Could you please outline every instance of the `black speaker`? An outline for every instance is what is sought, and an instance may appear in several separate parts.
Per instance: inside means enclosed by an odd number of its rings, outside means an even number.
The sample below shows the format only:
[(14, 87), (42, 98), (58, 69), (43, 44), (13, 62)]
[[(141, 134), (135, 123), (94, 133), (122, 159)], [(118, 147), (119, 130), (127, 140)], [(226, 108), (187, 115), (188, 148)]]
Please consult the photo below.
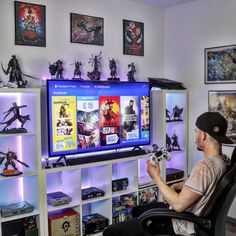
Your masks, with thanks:
[(16, 220), (7, 222), (3, 222), (2, 225), (2, 235), (7, 236), (24, 236), (23, 231), (22, 225), (21, 223), (22, 219), (18, 219), (20, 220)]

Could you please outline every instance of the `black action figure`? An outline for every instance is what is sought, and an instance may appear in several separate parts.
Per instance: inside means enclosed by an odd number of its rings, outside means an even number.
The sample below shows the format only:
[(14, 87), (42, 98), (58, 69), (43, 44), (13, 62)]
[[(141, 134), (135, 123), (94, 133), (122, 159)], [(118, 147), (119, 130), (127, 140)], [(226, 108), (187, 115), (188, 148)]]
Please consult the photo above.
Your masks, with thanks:
[(174, 151), (178, 150), (176, 151), (181, 151), (178, 141), (178, 137), (175, 132), (174, 132), (171, 138), (173, 140), (172, 143), (172, 150)]
[[(6, 125), (2, 131), (0, 131), (0, 133), (25, 133), (28, 131), (23, 127), (27, 120), (31, 120), (30, 119), (29, 115), (25, 115), (25, 116), (20, 115), (20, 109), (28, 106), (25, 105), (19, 106), (18, 107), (16, 102), (13, 102), (12, 104), (13, 106), (7, 111), (2, 114), (6, 114), (1, 123), (0, 124), (6, 124)], [(8, 129), (6, 128), (9, 127), (15, 120), (17, 120), (21, 123), (21, 127), (20, 128), (16, 128)], [(4, 120), (12, 113), (13, 113), (13, 117), (6, 121)]]
[(7, 70), (4, 69), (2, 63), (1, 64), (2, 69), (5, 75), (6, 73), (6, 75), (10, 74), (9, 78), (9, 82), (12, 83), (17, 84), (18, 88), (25, 88), (27, 85), (27, 80), (23, 80), (22, 76), (22, 72), (18, 61), (15, 55), (12, 55), (12, 57), (8, 63), (8, 67)]
[[(82, 63), (78, 61), (74, 61), (76, 62), (72, 65), (75, 65), (74, 74), (72, 79), (75, 80), (76, 79), (83, 80), (81, 76), (82, 74), (80, 68), (80, 67), (82, 64)], [(78, 78), (76, 77), (79, 76)]]
[(112, 60), (109, 59), (109, 63), (110, 75), (112, 77), (108, 78), (108, 80), (115, 81), (120, 81), (120, 79), (116, 77), (117, 73), (117, 67), (116, 62), (114, 58), (110, 59)]
[(54, 77), (58, 79), (63, 79), (63, 62), (61, 60), (57, 60), (55, 63), (51, 64), (49, 62), (49, 71), (52, 77)]
[(87, 76), (92, 80), (100, 80), (101, 74), (101, 72), (99, 70), (101, 66), (100, 59), (101, 61), (101, 56), (102, 52), (101, 51), (99, 55), (95, 55), (95, 57), (92, 53), (92, 55), (89, 59), (89, 64), (90, 62), (93, 67), (94, 67), (93, 71), (89, 72), (87, 72)]
[[(17, 169), (15, 162), (16, 161), (22, 165), (26, 167), (30, 167), (27, 164), (17, 159), (17, 157), (16, 153), (12, 151), (8, 151), (7, 153), (0, 152), (0, 163), (1, 165), (5, 158), (5, 160), (6, 160), (3, 171), (1, 174), (1, 175), (8, 176), (13, 176), (22, 174), (22, 172)], [(13, 170), (9, 170), (8, 167), (11, 166), (12, 166)]]
[(134, 63), (133, 62), (130, 64), (128, 64), (128, 68), (130, 68), (130, 70), (127, 75), (128, 76), (128, 80), (129, 82), (133, 82), (137, 81), (134, 79), (134, 75), (136, 71), (136, 69)]
[(183, 120), (181, 116), (181, 115), (183, 112), (183, 108), (179, 108), (176, 104), (175, 107), (173, 109), (172, 115), (170, 116), (173, 116), (175, 122), (177, 120), (178, 121), (182, 121)]

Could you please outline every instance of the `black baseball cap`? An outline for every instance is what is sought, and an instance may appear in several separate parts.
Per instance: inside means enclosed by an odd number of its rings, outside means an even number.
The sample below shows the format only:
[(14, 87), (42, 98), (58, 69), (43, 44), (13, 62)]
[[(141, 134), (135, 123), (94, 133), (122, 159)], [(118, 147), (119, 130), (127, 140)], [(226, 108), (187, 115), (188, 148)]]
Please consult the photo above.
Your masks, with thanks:
[(197, 118), (195, 125), (201, 130), (207, 133), (216, 140), (221, 143), (229, 144), (233, 144), (233, 141), (229, 138), (226, 135), (228, 124), (227, 120), (219, 113), (217, 112), (205, 112)]

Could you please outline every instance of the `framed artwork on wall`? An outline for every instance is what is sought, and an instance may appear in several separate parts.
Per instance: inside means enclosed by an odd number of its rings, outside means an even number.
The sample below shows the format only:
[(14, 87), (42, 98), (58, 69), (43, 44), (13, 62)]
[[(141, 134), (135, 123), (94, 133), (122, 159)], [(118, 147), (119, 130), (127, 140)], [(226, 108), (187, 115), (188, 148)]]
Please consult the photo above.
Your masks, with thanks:
[(85, 44), (98, 45), (103, 46), (104, 44), (104, 19), (100, 17), (97, 17), (91, 16), (72, 13), (71, 12), (70, 17), (71, 41), (73, 43), (78, 43)]
[(236, 81), (236, 45), (229, 45), (227, 46), (215, 47), (209, 48), (205, 48), (205, 84), (227, 83), (235, 83)]
[(123, 20), (123, 54), (140, 56), (144, 56), (144, 23), (128, 20)]
[(42, 47), (46, 47), (46, 6), (42, 5), (34, 4), (23, 2), (16, 1), (14, 2), (15, 10), (15, 44), (18, 45), (35, 46)]
[(233, 142), (236, 143), (236, 90), (229, 90), (225, 91), (221, 90), (216, 91), (210, 90), (212, 91), (208, 91), (208, 111), (214, 112), (218, 112), (226, 118), (228, 122), (227, 136), (232, 139)]

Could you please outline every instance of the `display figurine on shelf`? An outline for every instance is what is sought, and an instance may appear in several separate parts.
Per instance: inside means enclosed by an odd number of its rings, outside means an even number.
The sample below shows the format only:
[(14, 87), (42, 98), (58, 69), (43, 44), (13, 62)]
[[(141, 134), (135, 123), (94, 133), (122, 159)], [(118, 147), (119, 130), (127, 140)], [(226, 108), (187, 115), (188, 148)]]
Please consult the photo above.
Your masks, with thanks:
[(111, 60), (108, 58), (109, 59), (109, 63), (110, 75), (112, 77), (108, 78), (108, 80), (113, 81), (120, 81), (120, 78), (115, 77), (117, 76), (117, 67), (115, 59), (113, 57)]
[(63, 79), (63, 62), (61, 60), (57, 60), (56, 62), (52, 64), (49, 61), (49, 71), (50, 73), (52, 78), (61, 79)]
[(171, 120), (170, 112), (167, 108), (166, 110), (166, 120), (169, 121)]
[(173, 121), (183, 121), (182, 117), (181, 116), (183, 112), (183, 108), (179, 108), (176, 104), (175, 107), (173, 109), (171, 117), (173, 116)]
[(166, 148), (168, 151), (169, 152), (173, 151), (172, 150), (172, 146), (171, 148), (172, 142), (171, 144), (171, 139), (167, 133), (166, 135)]
[(134, 75), (136, 72), (136, 68), (133, 62), (130, 64), (128, 64), (128, 67), (130, 70), (127, 75), (128, 77), (128, 81), (131, 82), (135, 82), (136, 81), (134, 77)]
[[(28, 115), (24, 115), (24, 116), (20, 114), (20, 109), (23, 108), (27, 107), (27, 105), (18, 106), (16, 102), (13, 102), (12, 105), (12, 107), (7, 111), (2, 114), (6, 114), (3, 119), (0, 123), (1, 125), (5, 125), (5, 126), (1, 132), (0, 130), (0, 133), (27, 133), (27, 129), (23, 127), (27, 120), (30, 120), (30, 116)], [(17, 119), (21, 124), (21, 127), (17, 128), (12, 128), (8, 129), (9, 126), (13, 124)], [(6, 119), (12, 112), (13, 115), (9, 120), (5, 121)]]
[(101, 52), (97, 55), (93, 55), (92, 53), (92, 55), (89, 59), (89, 60), (88, 64), (89, 62), (93, 67), (93, 71), (89, 72), (87, 72), (87, 76), (92, 80), (100, 80), (101, 74), (100, 70), (99, 70), (101, 66), (101, 58), (102, 58), (101, 56), (102, 52), (100, 51)]
[(171, 145), (172, 147), (172, 151), (181, 151), (181, 149), (178, 142), (178, 137), (175, 132), (174, 132), (171, 138), (173, 140)]
[(29, 76), (27, 77), (35, 78), (24, 74), (23, 74), (19, 64), (18, 60), (15, 55), (12, 55), (12, 57), (8, 63), (8, 66), (6, 70), (4, 68), (2, 62), (1, 65), (2, 69), (5, 75), (11, 74), (9, 75), (9, 79), (7, 87), (15, 87), (14, 85), (19, 88), (24, 88), (27, 86), (28, 82), (27, 80), (23, 80), (22, 75)]
[(82, 74), (80, 68), (80, 66), (83, 64), (79, 61), (74, 61), (76, 62), (70, 65), (74, 65), (75, 66), (74, 70), (74, 74), (72, 78), (74, 80), (83, 80), (81, 76)]
[(52, 167), (49, 165), (50, 161), (49, 163), (49, 159), (50, 158), (46, 157), (44, 158), (46, 163), (45, 168), (46, 169), (50, 169)]
[[(1, 175), (6, 176), (15, 176), (20, 175), (24, 172), (18, 170), (18, 168), (16, 166), (15, 162), (17, 162), (24, 166), (28, 168), (29, 167), (28, 164), (25, 163), (17, 159), (17, 157), (16, 153), (12, 151), (8, 151), (7, 153), (1, 152), (0, 153), (0, 164), (2, 164), (5, 159), (5, 162), (3, 170), (1, 174)], [(14, 169), (9, 169), (9, 167), (10, 166)]]

